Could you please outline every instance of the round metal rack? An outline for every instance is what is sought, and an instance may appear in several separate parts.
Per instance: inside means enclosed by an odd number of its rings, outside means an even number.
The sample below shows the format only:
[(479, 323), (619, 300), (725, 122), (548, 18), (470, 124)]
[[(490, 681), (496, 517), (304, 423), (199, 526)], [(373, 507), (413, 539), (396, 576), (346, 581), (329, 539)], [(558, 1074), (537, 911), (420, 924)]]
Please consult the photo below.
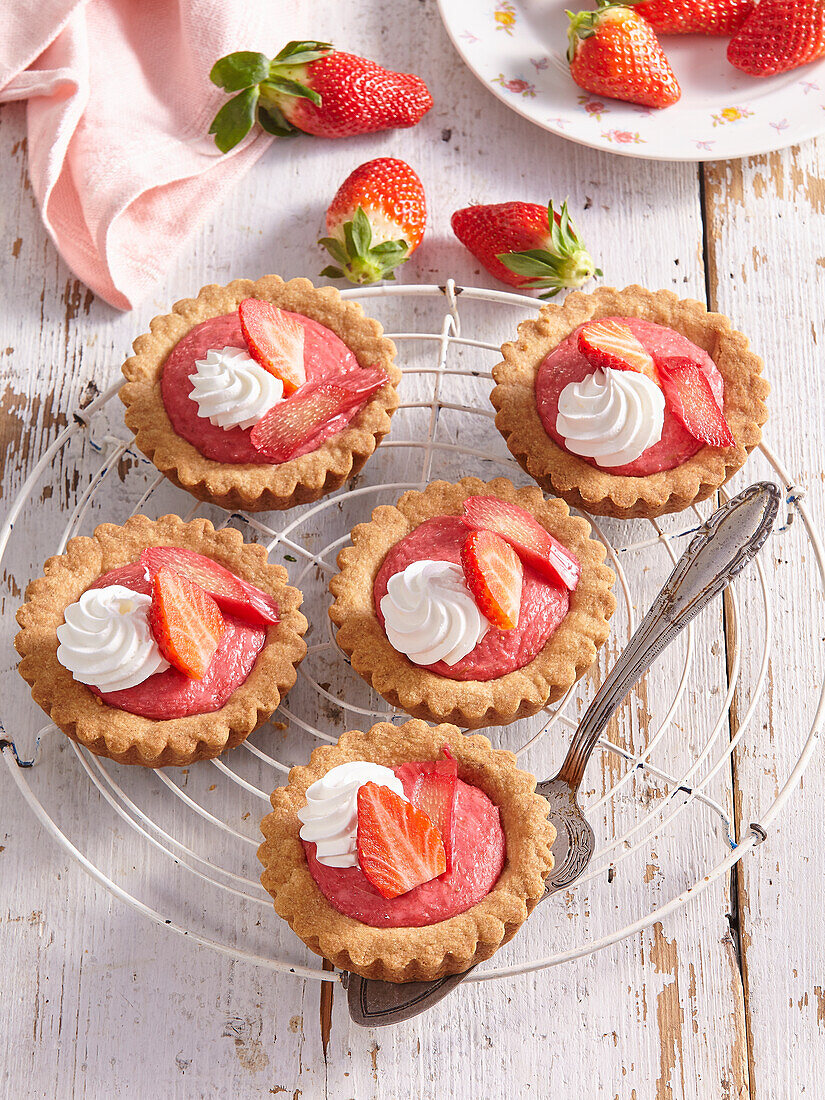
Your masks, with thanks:
[[(438, 477), (505, 476), (529, 484), (496, 431), (488, 394), (500, 343), (541, 303), (520, 295), (454, 286), (413, 285), (347, 291), (374, 312), (384, 309), (405, 375), (392, 431), (354, 483), (310, 506), (283, 513), (232, 515), (199, 503), (168, 484), (124, 436), (115, 385), (78, 412), (45, 452), (13, 503), (0, 532), (0, 565), (11, 576), (36, 575), (46, 554), (62, 552), (69, 538), (138, 511), (155, 516), (170, 510), (236, 526), (288, 566), (291, 582), (302, 590), (311, 627), (298, 681), (271, 721), (227, 756), (182, 770), (126, 768), (87, 753), (48, 724), (16, 676), (9, 629), (2, 695), (2, 755), (11, 777), (42, 825), (94, 879), (144, 916), (219, 952), (305, 978), (336, 980), (275, 915), (258, 878), (256, 850), (270, 792), (318, 741), (334, 742), (342, 731), (386, 719), (403, 720), (360, 680), (336, 646), (328, 617), (327, 583), (351, 528), (374, 508)], [(780, 461), (764, 444), (734, 481), (731, 492), (767, 472), (786, 487), (787, 512), (764, 553), (730, 590), (714, 619), (709, 610), (653, 669), (647, 691), (650, 721), (640, 721), (636, 706), (601, 744), (601, 772), (585, 803), (600, 845), (587, 871), (552, 917), (546, 905), (523, 933), (469, 980), (481, 981), (548, 967), (598, 950), (655, 923), (715, 882), (763, 840), (812, 757), (825, 705), (822, 675), (811, 697), (799, 698), (806, 715), (796, 734), (793, 762), (752, 825), (736, 828), (731, 801), (731, 762), (744, 740), (758, 736), (760, 716), (772, 704), (764, 690), (775, 629), (787, 629), (774, 600), (790, 568), (809, 570), (811, 591), (825, 594), (825, 556), (807, 508)], [(621, 648), (691, 533), (712, 508), (711, 503), (657, 522), (592, 521), (617, 577), (618, 608), (606, 660)], [(487, 733), (541, 777), (552, 774), (594, 681), (586, 676), (557, 704), (530, 720)], [(662, 852), (677, 834), (684, 838), (688, 821), (692, 843), (689, 865), (664, 865), (654, 893), (631, 868), (655, 846)], [(66, 470), (80, 471), (83, 488), (68, 507), (43, 488)], [(626, 871), (622, 905), (592, 904)], [(31, 537), (36, 523), (52, 533), (50, 544)], [(561, 920), (568, 906), (576, 919)]]

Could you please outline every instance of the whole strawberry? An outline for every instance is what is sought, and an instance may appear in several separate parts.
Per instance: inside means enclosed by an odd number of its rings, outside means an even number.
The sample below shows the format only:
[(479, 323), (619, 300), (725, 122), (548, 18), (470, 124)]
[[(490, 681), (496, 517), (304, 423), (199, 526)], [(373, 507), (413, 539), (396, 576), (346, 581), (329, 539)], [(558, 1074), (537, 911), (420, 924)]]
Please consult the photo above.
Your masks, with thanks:
[(661, 109), (676, 103), (681, 95), (680, 87), (651, 25), (632, 8), (613, 0), (598, 0), (597, 10), (568, 14), (570, 18), (568, 56), (572, 78), (580, 86), (590, 92)]
[(426, 219), (426, 206), (424, 190), (419, 178), (412, 168), (401, 159), (379, 157), (356, 168), (339, 188), (327, 211), (326, 224), (328, 235), (320, 241), (340, 267), (327, 267), (320, 274), (332, 278), (346, 278), (357, 284), (373, 283), (382, 279), (394, 279), (394, 269), (409, 258), (423, 239)]
[(760, 0), (728, 47), (727, 56), (731, 64), (749, 75), (761, 77), (785, 72), (809, 63), (825, 55), (825, 0)]
[(497, 278), (510, 285), (527, 289), (543, 289), (542, 298), (553, 297), (561, 288), (578, 288), (595, 275), (601, 275), (571, 222), (565, 200), (559, 212), (554, 211), (552, 202), (547, 206), (522, 202), (470, 206), (456, 211), (451, 218), (452, 229), (463, 245)]
[(634, 5), (634, 10), (645, 18), (657, 32), (671, 34), (696, 33), (706, 35), (729, 36), (735, 34), (744, 22), (755, 0), (643, 0)]
[(326, 137), (346, 137), (380, 130), (415, 126), (432, 105), (432, 99), (424, 82), (417, 75), (396, 73), (362, 57), (335, 50), (330, 44), (312, 41), (292, 41), (272, 59), (260, 53), (244, 51), (230, 54), (217, 61), (210, 72), (211, 81), (228, 92), (238, 92), (218, 111), (209, 130), (222, 153), (232, 149), (249, 131), (256, 119), (266, 132), (285, 137), (300, 132)]

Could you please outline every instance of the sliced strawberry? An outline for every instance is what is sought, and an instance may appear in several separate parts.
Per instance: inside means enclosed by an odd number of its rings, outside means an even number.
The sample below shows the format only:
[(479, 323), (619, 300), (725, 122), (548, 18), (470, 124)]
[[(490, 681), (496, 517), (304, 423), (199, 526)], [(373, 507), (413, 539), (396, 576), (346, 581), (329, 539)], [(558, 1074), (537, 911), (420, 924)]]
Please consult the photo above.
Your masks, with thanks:
[(152, 577), (164, 566), (169, 566), (205, 590), (218, 604), (222, 609), (254, 625), (274, 625), (280, 621), (277, 605), (271, 597), (252, 584), (243, 580), (221, 565), (205, 556), (181, 547), (150, 547), (141, 552), (140, 561)]
[(203, 679), (213, 659), (225, 627), (223, 617), (217, 603), (201, 587), (168, 566), (163, 566), (153, 578), (150, 624), (160, 652), (177, 669), (193, 679)]
[(393, 898), (437, 877), (447, 870), (444, 843), (430, 818), (422, 811), (387, 787), (369, 781), (359, 788), (357, 798), (357, 847), (360, 866), (370, 883), (386, 898)]
[(586, 323), (579, 332), (578, 349), (594, 367), (637, 371), (656, 381), (656, 375), (653, 359), (627, 325), (614, 320), (605, 320)]
[(252, 298), (241, 301), (238, 309), (241, 328), (250, 354), (259, 364), (283, 382), (285, 397), (292, 393), (305, 383), (306, 377), (304, 362), (304, 327), (294, 318), (267, 301)]
[(657, 368), (668, 407), (695, 439), (714, 447), (736, 447), (736, 441), (714, 394), (707, 377), (693, 361), (678, 356), (667, 359), (657, 360)]
[(576, 589), (581, 573), (581, 566), (577, 558), (561, 543), (542, 527), (534, 517), (517, 505), (489, 496), (469, 497), (464, 503), (463, 522), (473, 530), (488, 530), (497, 534), (514, 548), (524, 564), (531, 566), (548, 579), (572, 591)]
[(250, 437), (255, 448), (270, 461), (280, 463), (313, 449), (312, 445), (322, 431), (336, 421), (336, 431), (342, 430), (348, 421), (370, 398), (388, 382), (387, 374), (379, 368), (359, 368), (345, 372), (337, 378), (308, 384), (297, 394), (273, 406), (252, 429)]
[(404, 785), (405, 792), (411, 789), (410, 801), (430, 818), (441, 836), (445, 848), (446, 870), (451, 871), (455, 828), (455, 812), (457, 792), (457, 762), (451, 754), (448, 759), (418, 762), (401, 765), (394, 770)]
[(496, 534), (488, 530), (468, 532), (461, 553), (461, 562), (466, 583), (474, 597), (477, 605), (493, 626), (501, 630), (512, 630), (518, 625), (523, 579), (523, 567), (520, 559), (512, 547)]

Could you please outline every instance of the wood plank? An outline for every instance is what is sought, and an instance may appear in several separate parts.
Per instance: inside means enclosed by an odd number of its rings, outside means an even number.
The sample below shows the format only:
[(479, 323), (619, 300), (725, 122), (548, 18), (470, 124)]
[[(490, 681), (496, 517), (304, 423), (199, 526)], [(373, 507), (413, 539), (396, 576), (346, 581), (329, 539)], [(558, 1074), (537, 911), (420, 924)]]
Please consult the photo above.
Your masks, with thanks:
[[(807, 506), (822, 529), (825, 410), (820, 370), (825, 278), (825, 143), (821, 142), (742, 162), (708, 166), (706, 182), (712, 298), (720, 310), (741, 321), (764, 360), (772, 388), (767, 439), (790, 469), (792, 478), (808, 495)], [(820, 829), (823, 764), (820, 752), (756, 853), (740, 863), (738, 885), (752, 1097), (757, 1099), (787, 1095), (820, 1095), (825, 1087), (822, 1029), (824, 1023), (821, 936), (815, 931), (825, 900), (825, 890), (816, 845)], [(798, 517), (792, 529), (775, 542), (767, 565), (774, 592), (777, 632), (767, 693), (753, 730), (736, 753), (734, 767), (737, 818), (741, 832), (771, 804), (800, 751), (823, 678), (822, 636), (823, 601), (810, 548)], [(756, 673), (755, 655), (746, 643), (742, 692), (736, 704), (741, 714)]]

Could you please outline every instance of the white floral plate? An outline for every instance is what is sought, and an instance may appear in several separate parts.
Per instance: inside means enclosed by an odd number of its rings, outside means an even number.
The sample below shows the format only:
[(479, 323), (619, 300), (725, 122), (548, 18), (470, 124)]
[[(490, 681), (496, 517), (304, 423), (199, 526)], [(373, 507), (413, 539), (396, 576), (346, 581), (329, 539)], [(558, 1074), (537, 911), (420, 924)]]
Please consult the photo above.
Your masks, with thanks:
[(659, 111), (585, 93), (571, 80), (565, 56), (568, 20), (564, 8), (585, 8), (589, 4), (558, 0), (438, 0), (442, 20), (455, 46), (473, 73), (499, 98), (519, 114), (547, 130), (582, 144), (616, 153), (653, 159), (680, 160), (711, 160), (737, 158), (772, 151), (825, 133), (825, 60), (769, 79), (750, 78), (732, 67), (726, 60), (727, 39), (692, 36), (666, 36), (661, 40), (682, 88), (682, 99), (673, 107)]

